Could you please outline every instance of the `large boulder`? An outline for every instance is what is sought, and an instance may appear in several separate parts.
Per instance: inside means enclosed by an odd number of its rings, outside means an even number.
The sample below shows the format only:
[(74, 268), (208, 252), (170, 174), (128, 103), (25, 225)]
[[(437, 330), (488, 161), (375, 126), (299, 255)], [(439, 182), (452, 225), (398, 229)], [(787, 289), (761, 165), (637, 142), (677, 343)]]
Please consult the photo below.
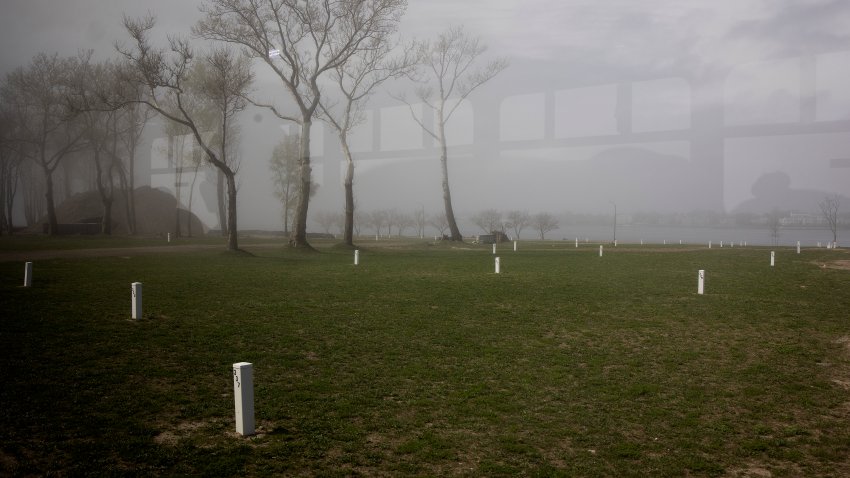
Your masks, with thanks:
[[(176, 226), (177, 202), (173, 194), (160, 190), (144, 186), (134, 190), (137, 234), (152, 235), (174, 233)], [(65, 224), (100, 223), (103, 215), (103, 207), (98, 192), (77, 193), (56, 207), (58, 223)], [(129, 234), (124, 197), (116, 193), (112, 209), (112, 233), (118, 235)], [(181, 208), (181, 235), (188, 235), (188, 220), (192, 225), (192, 234), (202, 235), (206, 233), (207, 227), (193, 214)], [(65, 230), (84, 232), (91, 228), (80, 227), (76, 228), (70, 227)], [(47, 223), (46, 216), (40, 223)], [(60, 232), (64, 229), (60, 225)], [(43, 226), (35, 226), (39, 229)]]

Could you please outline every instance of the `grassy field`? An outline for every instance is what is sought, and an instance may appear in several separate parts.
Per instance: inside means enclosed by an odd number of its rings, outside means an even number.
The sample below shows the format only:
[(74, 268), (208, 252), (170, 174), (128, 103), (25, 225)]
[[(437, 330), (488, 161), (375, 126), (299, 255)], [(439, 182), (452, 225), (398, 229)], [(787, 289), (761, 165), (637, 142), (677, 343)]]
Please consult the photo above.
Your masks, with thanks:
[[(280, 247), (246, 247), (253, 256), (217, 251), (36, 261), (32, 288), (23, 288), (23, 262), (0, 262), (0, 364), (7, 375), (0, 391), (0, 475), (403, 476), (849, 476), (850, 465), (850, 271), (823, 266), (850, 258), (843, 250), (777, 250), (776, 267), (770, 268), (769, 248), (607, 247), (600, 259), (597, 246), (554, 242), (520, 242), (518, 251), (500, 250), (502, 274), (495, 274), (490, 246), (370, 242), (362, 244), (359, 267), (353, 265), (352, 252), (319, 242), (319, 253), (296, 252)], [(258, 435), (246, 439), (235, 434), (231, 363), (253, 362)], [(130, 283), (144, 283), (144, 319), (130, 320)], [(698, 269), (706, 269), (706, 295), (696, 295)], [(0, 240), (2, 250), (28, 246)]]

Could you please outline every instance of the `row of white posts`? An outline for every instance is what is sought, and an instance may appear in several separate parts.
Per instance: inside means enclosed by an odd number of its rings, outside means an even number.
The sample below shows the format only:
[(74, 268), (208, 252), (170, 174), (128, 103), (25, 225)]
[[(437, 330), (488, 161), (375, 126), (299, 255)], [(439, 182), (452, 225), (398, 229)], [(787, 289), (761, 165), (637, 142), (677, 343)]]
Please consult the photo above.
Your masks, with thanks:
[[(254, 435), (255, 431), (254, 402), (253, 369), (252, 363), (240, 362), (233, 365), (234, 396), (235, 408), (236, 432), (244, 436)], [(136, 319), (142, 318), (142, 283), (134, 281), (131, 285), (131, 318)], [(31, 287), (32, 281), (32, 262), (25, 262), (24, 287)], [(698, 295), (704, 295), (705, 270), (698, 270)], [(500, 274), (500, 257), (495, 257), (495, 273)], [(355, 250), (354, 259), (354, 265), (359, 265), (359, 250)], [(771, 250), (770, 264), (772, 268), (775, 264), (775, 252)], [(599, 251), (600, 258), (603, 254), (603, 246), (600, 244)], [(797, 247), (797, 253), (801, 252), (799, 241)], [(516, 250), (516, 241), (514, 241), (514, 250)], [(495, 244), (493, 248), (495, 254)]]

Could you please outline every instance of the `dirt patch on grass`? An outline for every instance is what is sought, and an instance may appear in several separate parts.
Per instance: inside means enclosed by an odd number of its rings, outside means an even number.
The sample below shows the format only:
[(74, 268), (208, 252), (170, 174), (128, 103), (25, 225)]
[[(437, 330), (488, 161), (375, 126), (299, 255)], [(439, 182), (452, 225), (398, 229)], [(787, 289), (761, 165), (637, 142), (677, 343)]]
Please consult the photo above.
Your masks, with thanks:
[(835, 269), (842, 270), (850, 270), (850, 260), (834, 260), (836, 261), (824, 262), (817, 262), (817, 265), (823, 268)]

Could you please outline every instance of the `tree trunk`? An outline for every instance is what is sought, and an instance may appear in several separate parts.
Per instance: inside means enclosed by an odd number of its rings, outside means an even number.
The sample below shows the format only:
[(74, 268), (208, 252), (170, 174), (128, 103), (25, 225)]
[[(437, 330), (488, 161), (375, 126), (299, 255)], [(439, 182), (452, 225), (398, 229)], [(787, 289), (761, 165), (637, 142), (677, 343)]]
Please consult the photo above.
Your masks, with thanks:
[(445, 135), (445, 125), (442, 116), (442, 111), (437, 118), (438, 124), (438, 139), (440, 147), (440, 157), (442, 176), (443, 200), (444, 198), (445, 213), (451, 236), (451, 241), (462, 241), (463, 239), (456, 222), (453, 209), (449, 184), (447, 161), (447, 149)]
[(45, 196), (48, 220), (48, 235), (54, 236), (58, 234), (58, 220), (56, 214), (54, 202), (54, 194), (53, 187), (52, 172), (48, 166), (42, 165), (45, 177)]
[(231, 171), (226, 171), (225, 175), (227, 183), (227, 218), (228, 240), (228, 250), (234, 251), (238, 250), (237, 209), (237, 195), (235, 178), (235, 174)]
[(340, 134), (340, 139), (343, 151), (347, 161), (347, 167), (344, 180), (345, 208), (345, 221), (343, 233), (344, 244), (353, 246), (354, 214), (354, 202), (353, 187), (354, 167), (353, 158), (345, 136), (344, 134)]
[(312, 123), (309, 118), (302, 122), (300, 135), (299, 182), (299, 192), (296, 205), (295, 218), (295, 227), (294, 234), (290, 240), (290, 247), (302, 247), (311, 248), (306, 238), (307, 232), (307, 217), (310, 195), (312, 169), (310, 163), (310, 135)]
[(217, 169), (217, 182), (216, 186), (217, 190), (217, 197), (219, 221), (220, 228), (222, 236), (228, 236), (227, 219), (225, 197), (225, 177), (223, 173), (220, 169)]

